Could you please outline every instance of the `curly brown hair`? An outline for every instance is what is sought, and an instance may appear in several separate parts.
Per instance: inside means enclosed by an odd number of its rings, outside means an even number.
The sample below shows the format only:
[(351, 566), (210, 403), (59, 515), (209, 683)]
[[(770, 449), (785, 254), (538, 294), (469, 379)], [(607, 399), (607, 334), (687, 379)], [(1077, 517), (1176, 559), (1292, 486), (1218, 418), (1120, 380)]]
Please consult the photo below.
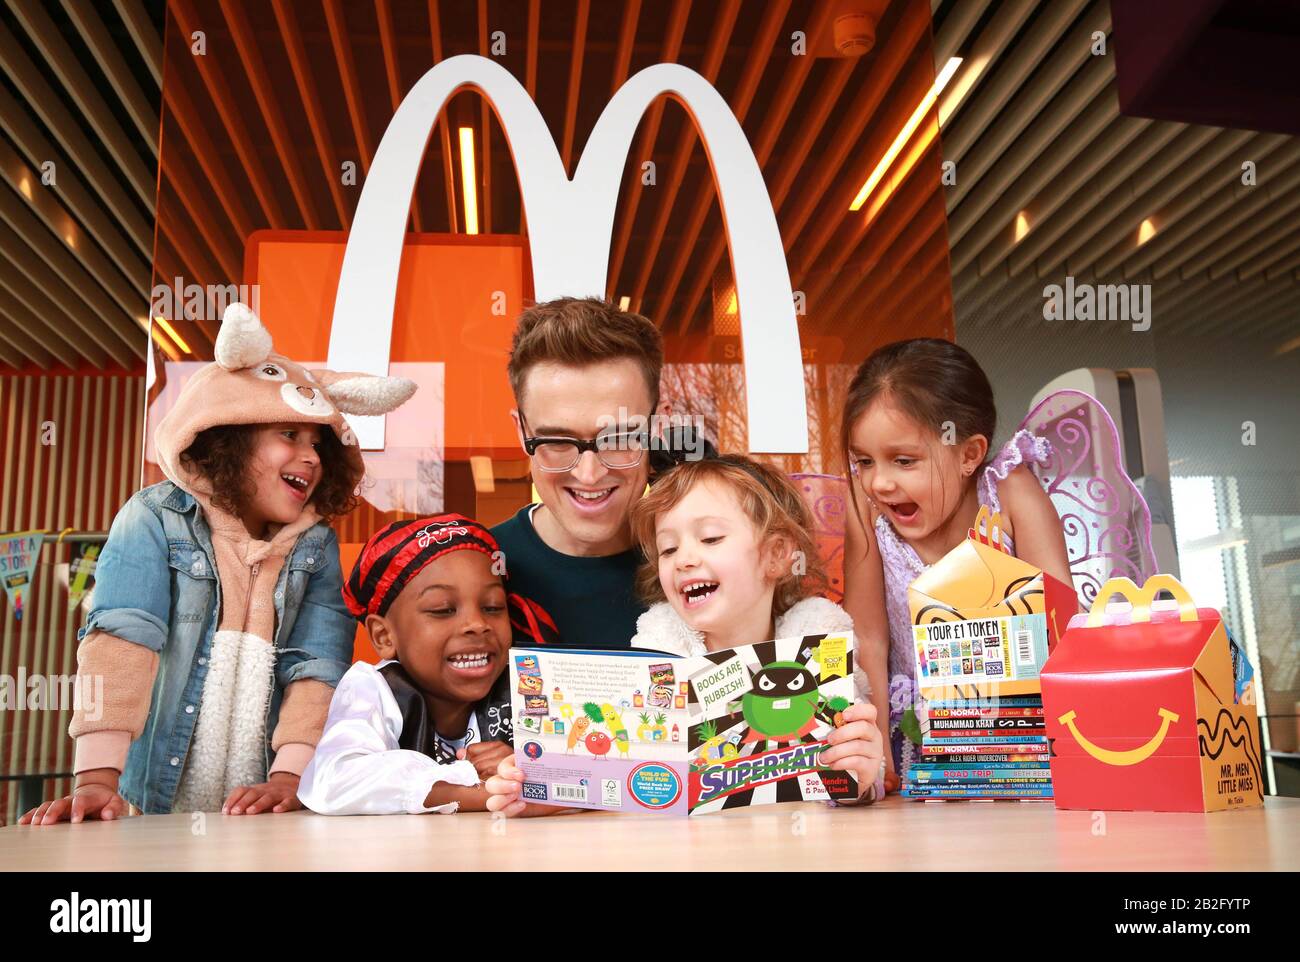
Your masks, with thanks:
[(810, 510), (788, 478), (770, 466), (739, 455), (722, 455), (711, 458), (682, 462), (657, 477), (649, 492), (633, 506), (630, 517), (634, 541), (638, 543), (646, 560), (637, 572), (637, 590), (648, 604), (666, 600), (658, 574), (655, 528), (656, 519), (680, 502), (693, 487), (710, 479), (724, 484), (734, 492), (742, 511), (756, 527), (760, 543), (772, 536), (783, 540), (789, 549), (788, 559), (803, 559), (802, 567), (792, 563), (777, 581), (773, 597), (773, 614), (778, 617), (806, 597), (825, 593), (828, 578), (811, 532), (814, 527)]
[[(263, 424), (218, 425), (200, 432), (179, 457), (185, 468), (206, 478), (212, 489), (211, 501), (215, 506), (236, 516), (243, 516), (254, 494), (247, 468), (254, 454), (256, 436)], [(321, 477), (309, 501), (324, 520), (329, 521), (350, 513), (361, 501), (355, 493), (363, 474), (347, 456), (345, 447), (329, 425), (320, 425), (319, 453), (321, 465)]]

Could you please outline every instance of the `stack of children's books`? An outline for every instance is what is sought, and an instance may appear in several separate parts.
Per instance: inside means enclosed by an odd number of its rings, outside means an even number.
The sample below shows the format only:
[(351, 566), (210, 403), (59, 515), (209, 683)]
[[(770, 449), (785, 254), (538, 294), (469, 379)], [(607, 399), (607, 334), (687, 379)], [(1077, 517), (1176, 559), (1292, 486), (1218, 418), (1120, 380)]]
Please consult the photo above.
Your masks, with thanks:
[(903, 795), (925, 799), (1051, 799), (1053, 794), (1039, 672), (1059, 634), (1059, 623), (1078, 607), (1073, 588), (1010, 554), (1002, 538), (1000, 516), (983, 509), (966, 539), (915, 579), (908, 591), (915, 657), (915, 676), (919, 698), (913, 708), (921, 735), (919, 755), (907, 772)]
[(920, 722), (922, 741), (919, 757), (909, 769), (903, 795), (914, 798), (938, 798), (1029, 799), (1053, 797), (1041, 694), (1023, 694), (1003, 697), (949, 698), (926, 702)]

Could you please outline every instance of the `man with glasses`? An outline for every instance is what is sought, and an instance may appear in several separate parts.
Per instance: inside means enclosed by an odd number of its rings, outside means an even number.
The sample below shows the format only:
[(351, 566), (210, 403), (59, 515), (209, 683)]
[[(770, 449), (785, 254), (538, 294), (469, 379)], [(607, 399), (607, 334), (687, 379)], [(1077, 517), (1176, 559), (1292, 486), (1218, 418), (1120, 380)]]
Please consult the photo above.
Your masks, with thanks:
[(663, 355), (661, 334), (648, 319), (594, 298), (561, 298), (531, 307), (519, 317), (507, 368), (517, 407), (512, 413), (541, 503), (528, 506), (492, 530), (506, 556), (512, 589), (540, 604), (555, 621), (564, 646), (626, 650), (644, 606), (635, 595), (634, 578), (642, 557), (633, 546), (628, 516), (647, 483), (653, 414), (660, 413), (658, 391)]

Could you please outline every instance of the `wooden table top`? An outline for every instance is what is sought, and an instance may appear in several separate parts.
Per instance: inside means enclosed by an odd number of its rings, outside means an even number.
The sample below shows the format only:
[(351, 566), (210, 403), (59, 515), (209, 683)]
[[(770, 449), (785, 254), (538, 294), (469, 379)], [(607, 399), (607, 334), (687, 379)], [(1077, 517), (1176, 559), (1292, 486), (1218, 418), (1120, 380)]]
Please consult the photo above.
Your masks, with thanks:
[(12, 826), (0, 830), (0, 868), (11, 870), (530, 870), (778, 869), (833, 870), (1118, 870), (1259, 871), (1300, 869), (1300, 799), (1268, 798), (1264, 808), (1211, 814), (1099, 813), (1058, 811), (1048, 802), (922, 802), (894, 797), (865, 809), (838, 808), (796, 802), (689, 818), (584, 813), (562, 817), (505, 821), (485, 814), (325, 818), (308, 812), (247, 817), (178, 814), (39, 828)]

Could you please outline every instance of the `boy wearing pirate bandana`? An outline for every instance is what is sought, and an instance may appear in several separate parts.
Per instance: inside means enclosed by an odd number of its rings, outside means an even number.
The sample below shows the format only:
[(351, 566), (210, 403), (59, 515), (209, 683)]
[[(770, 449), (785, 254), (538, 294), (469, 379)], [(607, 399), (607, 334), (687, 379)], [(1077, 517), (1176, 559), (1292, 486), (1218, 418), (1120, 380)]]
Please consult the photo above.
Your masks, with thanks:
[(315, 755), (302, 776), (298, 796), (305, 806), (321, 814), (372, 814), (485, 811), (487, 795), (481, 784), (513, 750), (507, 659), (512, 637), (535, 644), (555, 640), (554, 627), (544, 610), (506, 589), (503, 555), (489, 530), (462, 515), (449, 514), (389, 525), (369, 538), (342, 592), (349, 609), (364, 625), (381, 659), (377, 665), (356, 662), (338, 684)]

